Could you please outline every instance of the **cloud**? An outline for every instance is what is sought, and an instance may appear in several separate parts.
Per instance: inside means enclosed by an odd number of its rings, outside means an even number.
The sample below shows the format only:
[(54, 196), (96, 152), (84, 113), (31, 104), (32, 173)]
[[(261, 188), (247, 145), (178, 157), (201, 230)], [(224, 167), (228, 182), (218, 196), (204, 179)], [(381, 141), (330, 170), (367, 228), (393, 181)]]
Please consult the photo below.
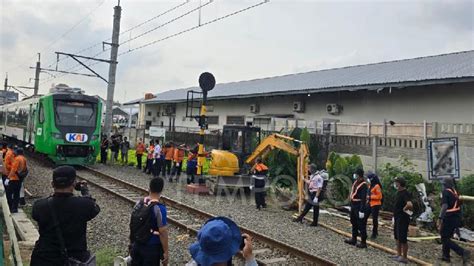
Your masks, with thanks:
[[(218, 82), (228, 82), (359, 64), (363, 64), (473, 49), (473, 3), (469, 1), (396, 1), (273, 1), (259, 7), (215, 23), (119, 57), (115, 99), (123, 101), (142, 96), (146, 92), (156, 92), (196, 85), (199, 74), (205, 71), (213, 71)], [(110, 39), (114, 1), (107, 1), (99, 6), (102, 0), (90, 1), (65, 1), (57, 0), (41, 1), (3, 0), (0, 31), (1, 43), (0, 73), (9, 72), (10, 82), (16, 85), (32, 85), (27, 81), (35, 73), (27, 67), (34, 64), (37, 52), (42, 51), (42, 63), (44, 67), (56, 61), (55, 51), (76, 52), (91, 45), (99, 44), (81, 54), (92, 56), (102, 52), (101, 41)], [(183, 2), (171, 1), (122, 1), (122, 32)], [(197, 12), (135, 40), (120, 46), (119, 51), (123, 52), (197, 25), (199, 17)], [(106, 96), (106, 84), (100, 79), (69, 75), (41, 84), (41, 92), (46, 92), (51, 84), (61, 82), (86, 89), (87, 93)], [(243, 1), (215, 1), (201, 10), (201, 22), (208, 21), (253, 4), (261, 0)], [(194, 0), (182, 7), (126, 34), (120, 36), (121, 43), (162, 24), (196, 7), (199, 1)], [(102, 75), (108, 77), (108, 64), (101, 63), (92, 67)], [(48, 48), (49, 44), (85, 17), (83, 21), (68, 34)], [(60, 69), (67, 69), (77, 65), (73, 60), (63, 59), (60, 63)], [(110, 50), (97, 56), (101, 58), (109, 58)], [(42, 73), (41, 77), (44, 82), (50, 77)], [(83, 69), (77, 71), (88, 73)]]

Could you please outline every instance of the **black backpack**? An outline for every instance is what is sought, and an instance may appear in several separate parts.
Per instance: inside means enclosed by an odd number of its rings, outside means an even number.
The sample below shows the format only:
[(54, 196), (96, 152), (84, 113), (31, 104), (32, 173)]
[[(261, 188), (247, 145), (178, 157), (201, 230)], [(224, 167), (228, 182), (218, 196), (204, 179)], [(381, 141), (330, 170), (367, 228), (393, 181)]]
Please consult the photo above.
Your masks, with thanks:
[[(130, 223), (130, 242), (133, 243), (146, 244), (149, 240), (153, 234), (152, 231), (152, 222), (153, 212), (154, 206), (158, 204), (157, 202), (152, 202), (146, 205), (143, 199), (138, 203), (136, 204), (132, 211)], [(159, 225), (161, 222), (161, 213), (159, 210), (157, 213), (157, 224)]]
[(28, 168), (25, 168), (23, 171), (17, 172), (17, 175), (20, 181), (23, 182), (23, 181), (27, 176), (29, 172)]

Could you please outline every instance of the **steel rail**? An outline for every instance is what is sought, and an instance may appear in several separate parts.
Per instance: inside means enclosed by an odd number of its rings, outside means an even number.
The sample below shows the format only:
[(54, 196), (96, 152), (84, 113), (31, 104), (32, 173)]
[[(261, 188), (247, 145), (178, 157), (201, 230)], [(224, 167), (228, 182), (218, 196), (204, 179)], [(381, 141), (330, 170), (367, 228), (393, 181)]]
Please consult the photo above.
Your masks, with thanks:
[[(318, 265), (336, 265), (336, 263), (324, 258), (319, 257), (289, 245), (280, 241), (267, 236), (245, 227), (239, 226), (242, 232), (249, 234), (253, 238), (265, 243), (273, 247), (289, 253), (304, 260), (309, 261)], [(190, 206), (186, 204), (164, 196), (160, 197), (163, 201), (163, 202), (172, 207), (178, 209), (183, 209), (190, 212), (203, 217), (208, 218), (213, 218), (217, 216), (195, 208)], [(86, 170), (92, 173), (106, 178), (122, 184), (135, 190), (142, 192), (144, 194), (148, 192), (147, 190), (143, 188), (136, 185), (101, 172), (89, 167), (82, 167)], [(188, 230), (196, 230), (190, 228)]]

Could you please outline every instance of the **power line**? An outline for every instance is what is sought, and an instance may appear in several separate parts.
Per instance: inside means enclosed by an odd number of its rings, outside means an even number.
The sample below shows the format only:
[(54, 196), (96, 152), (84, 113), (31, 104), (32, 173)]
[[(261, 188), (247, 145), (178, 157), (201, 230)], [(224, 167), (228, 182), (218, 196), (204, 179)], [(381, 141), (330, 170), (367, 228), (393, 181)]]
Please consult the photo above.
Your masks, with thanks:
[[(127, 33), (146, 24), (163, 16), (171, 12), (176, 10), (190, 2), (190, 0), (186, 0), (186, 1), (171, 8), (161, 13), (142, 22), (122, 32), (120, 32), (120, 35)], [(75, 52), (75, 54), (80, 54), (84, 52), (92, 49), (101, 45), (106, 41), (111, 40), (111, 38), (106, 38), (103, 42), (99, 42), (90, 46)], [(60, 59), (56, 61), (56, 63), (65, 59), (71, 59), (68, 57), (64, 57)], [(110, 48), (109, 48), (102, 51), (105, 52), (110, 50)], [(53, 62), (47, 67), (51, 67), (55, 62)]]
[(172, 34), (160, 39), (147, 43), (119, 54), (119, 56), (130, 53), (132, 52), (146, 47), (157, 43), (171, 38), (176, 37), (183, 34), (199, 28), (216, 22), (227, 18), (238, 14), (259, 6), (268, 2), (270, 1), (268, 0), (264, 0), (264, 1), (248, 7), (239, 10), (220, 17), (214, 19), (209, 21), (189, 28), (176, 33)]
[[(98, 5), (71, 27), (62, 34), (57, 38), (50, 43), (41, 50), (40, 53), (41, 53), (52, 47), (52, 46), (71, 32), (79, 25), (82, 23), (94, 13), (98, 8), (104, 4), (106, 0), (102, 0)], [(27, 59), (29, 60), (26, 60), (22, 63), (16, 66), (9, 70), (12, 70), (20, 67), (31, 60), (33, 59)], [(34, 59), (36, 57), (31, 57)]]
[(151, 33), (152, 32), (157, 30), (178, 20), (187, 16), (193, 13), (194, 12), (199, 11), (201, 8), (206, 6), (213, 2), (213, 0), (209, 0), (208, 2), (193, 9), (185, 13), (166, 22), (155, 27), (136, 36), (121, 43), (119, 44), (122, 45), (132, 41)]

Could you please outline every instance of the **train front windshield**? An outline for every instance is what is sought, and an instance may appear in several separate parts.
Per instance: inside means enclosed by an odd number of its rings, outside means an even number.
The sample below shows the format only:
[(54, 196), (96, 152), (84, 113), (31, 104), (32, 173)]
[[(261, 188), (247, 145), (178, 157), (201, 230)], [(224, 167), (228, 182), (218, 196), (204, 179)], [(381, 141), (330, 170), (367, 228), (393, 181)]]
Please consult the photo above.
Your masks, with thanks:
[(57, 101), (56, 102), (55, 114), (56, 120), (56, 124), (59, 126), (68, 126), (91, 127), (96, 127), (97, 108), (97, 104), (88, 102)]

